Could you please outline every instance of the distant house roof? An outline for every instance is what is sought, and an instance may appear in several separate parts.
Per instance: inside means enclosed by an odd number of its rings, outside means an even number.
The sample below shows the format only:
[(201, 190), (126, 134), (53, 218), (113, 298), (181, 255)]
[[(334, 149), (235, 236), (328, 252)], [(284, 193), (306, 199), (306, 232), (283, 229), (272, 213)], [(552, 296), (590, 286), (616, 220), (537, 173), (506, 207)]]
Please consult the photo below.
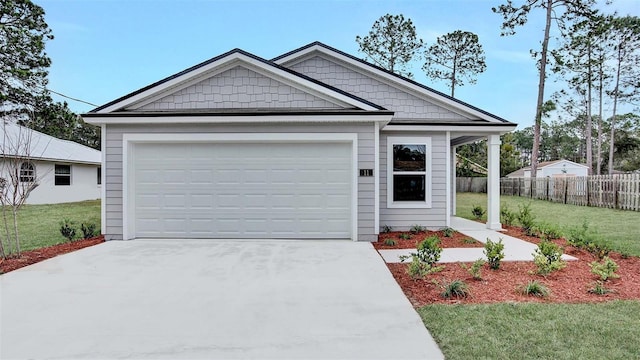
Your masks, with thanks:
[(101, 152), (86, 146), (70, 141), (59, 139), (51, 136), (13, 123), (5, 122), (0, 122), (0, 157), (28, 157), (35, 160), (57, 161), (62, 162), (93, 164), (101, 164)]
[[(583, 164), (576, 163), (572, 161), (564, 159), (558, 159), (560, 160), (547, 161), (538, 163), (538, 169), (541, 169), (546, 167), (557, 163), (564, 162), (570, 163), (574, 165), (583, 167), (587, 168), (587, 166)], [(520, 169), (506, 175), (506, 177), (524, 177), (525, 171), (530, 171), (531, 167), (529, 165), (528, 167), (524, 167)]]

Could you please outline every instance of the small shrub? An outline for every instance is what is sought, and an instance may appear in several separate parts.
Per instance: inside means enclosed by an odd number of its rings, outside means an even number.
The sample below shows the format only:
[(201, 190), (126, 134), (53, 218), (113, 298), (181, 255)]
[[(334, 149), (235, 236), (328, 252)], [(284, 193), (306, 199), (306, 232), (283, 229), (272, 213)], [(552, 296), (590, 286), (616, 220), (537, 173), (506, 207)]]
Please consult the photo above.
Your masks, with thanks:
[(592, 273), (600, 277), (600, 281), (606, 281), (612, 278), (619, 278), (619, 275), (615, 274), (619, 267), (615, 261), (610, 258), (606, 256), (602, 259), (602, 262), (593, 261), (590, 265)]
[(414, 234), (418, 234), (418, 233), (426, 231), (425, 230), (425, 228), (417, 224), (415, 224), (410, 228), (410, 232)]
[(597, 241), (591, 242), (586, 245), (586, 250), (590, 252), (593, 255), (599, 260), (603, 260), (610, 253), (611, 249), (610, 245), (606, 242), (602, 240), (603, 241)]
[(441, 296), (448, 299), (453, 298), (466, 298), (469, 294), (469, 290), (468, 286), (464, 281), (459, 279), (456, 279), (450, 282), (445, 281), (441, 284), (442, 290)]
[(584, 219), (582, 225), (579, 227), (574, 227), (569, 229), (566, 240), (569, 244), (578, 248), (586, 248), (590, 244), (596, 242), (598, 238), (597, 234), (596, 234), (590, 230), (587, 221)]
[(525, 284), (520, 287), (520, 292), (525, 295), (532, 296), (543, 297), (547, 297), (549, 294), (549, 289), (543, 284), (537, 281), (536, 279)]
[(558, 239), (562, 237), (562, 233), (558, 227), (550, 224), (545, 223), (541, 223), (536, 225), (534, 230), (537, 234), (537, 236), (543, 239), (550, 240)]
[(473, 209), (472, 210), (472, 214), (476, 220), (480, 220), (483, 216), (485, 214), (485, 210), (479, 205), (474, 205)]
[(475, 239), (471, 238), (465, 238), (461, 241), (465, 244), (475, 244), (477, 241)]
[(97, 227), (95, 223), (82, 223), (81, 226), (81, 230), (83, 238), (84, 239), (88, 239), (93, 237), (97, 234), (96, 227)]
[(504, 245), (502, 242), (502, 238), (500, 238), (498, 242), (494, 242), (487, 238), (487, 241), (484, 246), (484, 253), (487, 258), (487, 261), (491, 269), (495, 270), (500, 268), (500, 262), (504, 257)]
[(604, 295), (612, 291), (610, 290), (605, 287), (603, 282), (601, 281), (596, 281), (591, 289), (588, 290), (588, 292), (593, 294), (600, 295)]
[(482, 268), (486, 262), (484, 259), (478, 259), (470, 266), (465, 265), (467, 264), (459, 264), (462, 268), (467, 270), (472, 277), (476, 280), (481, 280), (482, 278), (481, 272)]
[(547, 240), (543, 240), (532, 255), (534, 256), (534, 262), (537, 267), (537, 274), (545, 276), (553, 272), (566, 267), (566, 262), (560, 258), (563, 252), (561, 247), (560, 247), (554, 243)]
[(446, 228), (442, 228), (441, 230), (444, 237), (448, 237), (448, 238), (452, 237), (455, 232), (455, 230), (449, 227), (444, 227)]
[(500, 216), (501, 218), (501, 222), (506, 225), (511, 227), (514, 223), (517, 216), (517, 214), (509, 209), (507, 205), (503, 205), (501, 208)]
[(64, 220), (60, 222), (60, 229), (59, 229), (62, 236), (66, 238), (69, 242), (73, 241), (76, 235), (75, 223), (68, 219), (64, 219)]
[(403, 240), (407, 240), (411, 238), (411, 235), (407, 233), (403, 233), (405, 232), (399, 234), (399, 238)]
[(412, 261), (408, 264), (407, 268), (407, 272), (411, 278), (415, 280), (418, 279), (422, 279), (426, 276), (432, 273), (438, 272), (444, 269), (444, 266), (434, 266), (426, 263), (420, 260), (417, 256), (413, 255), (412, 257)]
[(535, 225), (535, 217), (531, 211), (530, 204), (526, 204), (524, 205), (519, 205), (519, 212), (517, 218), (519, 222), (526, 234), (531, 236), (535, 235), (534, 229)]
[(382, 228), (382, 233), (389, 233), (394, 229), (391, 226), (385, 225)]
[(432, 266), (439, 260), (443, 249), (439, 245), (441, 240), (436, 236), (431, 236), (426, 238), (418, 244), (416, 256), (418, 257), (418, 259)]
[(397, 245), (397, 241), (395, 239), (391, 238), (385, 238), (384, 243), (384, 245), (389, 246), (393, 246)]

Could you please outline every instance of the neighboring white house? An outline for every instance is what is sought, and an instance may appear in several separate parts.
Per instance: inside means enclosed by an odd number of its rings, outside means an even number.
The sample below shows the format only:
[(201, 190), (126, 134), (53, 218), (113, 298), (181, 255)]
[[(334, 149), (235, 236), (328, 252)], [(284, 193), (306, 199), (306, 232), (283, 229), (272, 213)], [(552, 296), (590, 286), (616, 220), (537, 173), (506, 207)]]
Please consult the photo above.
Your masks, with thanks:
[(10, 168), (19, 172), (18, 176), (21, 182), (26, 183), (34, 182), (36, 186), (30, 193), (26, 200), (26, 204), (47, 204), (99, 199), (101, 192), (101, 152), (83, 145), (70, 141), (62, 140), (13, 123), (3, 122), (0, 125), (0, 177), (7, 179)]
[(211, 59), (101, 106), (82, 116), (89, 123), (102, 126), (102, 148), (105, 160), (102, 219), (102, 232), (108, 240), (143, 238), (230, 238), (350, 239), (360, 241), (376, 241), (380, 228), (385, 225), (401, 230), (417, 224), (431, 228), (450, 226), (455, 210), (455, 152), (457, 146), (484, 138), (488, 139), (488, 228), (500, 229), (499, 180), (500, 135), (515, 129), (516, 125), (480, 109), (321, 43), (315, 42), (270, 60), (236, 49)]
[[(563, 159), (559, 160), (542, 162), (538, 163), (537, 178), (550, 177), (557, 177), (588, 176), (588, 166)], [(531, 177), (531, 167), (524, 167), (505, 176), (508, 178), (527, 178)]]

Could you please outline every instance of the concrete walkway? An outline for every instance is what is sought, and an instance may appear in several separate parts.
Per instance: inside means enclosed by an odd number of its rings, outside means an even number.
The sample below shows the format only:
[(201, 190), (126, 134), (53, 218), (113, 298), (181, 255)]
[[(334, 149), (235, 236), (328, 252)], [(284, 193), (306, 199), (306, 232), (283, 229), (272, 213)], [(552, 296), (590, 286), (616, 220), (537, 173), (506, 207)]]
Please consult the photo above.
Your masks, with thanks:
[[(502, 232), (491, 230), (486, 228), (485, 224), (457, 217), (452, 217), (452, 228), (465, 235), (484, 243), (489, 239), (494, 242), (498, 242), (501, 238), (504, 245), (505, 258), (502, 261), (533, 261), (533, 254), (538, 245), (501, 233)], [(441, 263), (462, 262), (472, 262), (480, 258), (486, 259), (483, 252), (484, 248), (449, 248), (443, 250), (440, 261)], [(416, 251), (415, 249), (401, 249), (399, 250), (379, 250), (380, 254), (387, 263), (395, 263), (400, 262), (399, 257), (403, 255), (408, 256)], [(562, 259), (567, 260), (576, 260), (576, 258), (568, 255), (562, 255)]]

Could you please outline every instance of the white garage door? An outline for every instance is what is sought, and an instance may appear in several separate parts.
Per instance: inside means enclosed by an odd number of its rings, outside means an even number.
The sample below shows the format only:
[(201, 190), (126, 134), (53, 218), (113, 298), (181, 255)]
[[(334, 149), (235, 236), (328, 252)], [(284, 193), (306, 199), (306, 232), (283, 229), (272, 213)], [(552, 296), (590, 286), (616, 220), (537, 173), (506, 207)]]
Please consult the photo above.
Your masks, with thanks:
[(134, 235), (139, 238), (340, 238), (351, 238), (352, 180), (351, 143), (183, 143), (138, 143), (133, 145), (133, 188), (130, 193), (134, 200)]

